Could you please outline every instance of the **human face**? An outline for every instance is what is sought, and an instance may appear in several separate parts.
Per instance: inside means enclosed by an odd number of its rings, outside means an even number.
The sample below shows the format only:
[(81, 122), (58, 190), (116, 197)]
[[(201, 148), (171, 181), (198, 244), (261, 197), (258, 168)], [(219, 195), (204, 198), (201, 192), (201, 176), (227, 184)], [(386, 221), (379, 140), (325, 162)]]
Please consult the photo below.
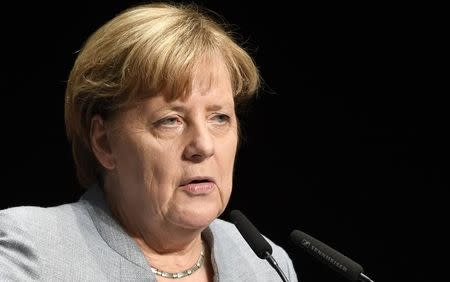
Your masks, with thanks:
[(229, 73), (221, 60), (217, 59), (199, 64), (193, 77), (191, 94), (187, 98), (167, 101), (163, 93), (145, 100), (140, 107), (131, 109), (122, 114), (115, 120), (110, 128), (111, 152), (114, 158), (113, 183), (108, 191), (120, 216), (138, 226), (158, 227), (165, 226), (192, 229), (202, 229), (223, 212), (231, 195), (233, 170), (238, 138), (236, 117)]

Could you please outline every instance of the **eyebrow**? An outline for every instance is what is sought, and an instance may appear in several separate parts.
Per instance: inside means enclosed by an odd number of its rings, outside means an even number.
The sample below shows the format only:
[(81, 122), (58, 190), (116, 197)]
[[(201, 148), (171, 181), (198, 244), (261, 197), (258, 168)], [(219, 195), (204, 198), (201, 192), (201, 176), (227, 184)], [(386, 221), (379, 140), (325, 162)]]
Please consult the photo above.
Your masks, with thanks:
[(207, 107), (207, 110), (210, 111), (217, 111), (222, 109), (225, 108), (221, 105), (213, 104), (215, 105), (211, 105)]
[[(227, 103), (226, 105), (212, 104), (214, 105), (208, 105), (206, 109), (208, 110), (206, 111), (216, 111), (220, 110), (224, 108), (227, 108), (228, 106), (232, 109), (234, 109), (231, 105)], [(186, 111), (186, 107), (185, 106), (173, 105), (175, 106), (170, 106), (165, 109), (170, 109), (170, 110), (182, 112)]]

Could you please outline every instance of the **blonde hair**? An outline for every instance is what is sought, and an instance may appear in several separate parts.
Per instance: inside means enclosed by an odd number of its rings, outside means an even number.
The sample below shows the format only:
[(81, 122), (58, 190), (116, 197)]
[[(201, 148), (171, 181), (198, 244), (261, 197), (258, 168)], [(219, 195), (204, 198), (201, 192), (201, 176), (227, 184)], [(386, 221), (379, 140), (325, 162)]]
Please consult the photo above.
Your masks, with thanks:
[(259, 87), (260, 81), (258, 71), (252, 59), (244, 49), (237, 45), (228, 32), (204, 12), (200, 12), (198, 7), (178, 5), (178, 6), (158, 3), (137, 6), (124, 11), (101, 27), (89, 37), (76, 60), (69, 77), (66, 90), (65, 116), (66, 132), (70, 142), (80, 184), (85, 187), (101, 180), (102, 169), (91, 150), (90, 141), (90, 123), (93, 116), (98, 114), (105, 119), (165, 89), (169, 99), (175, 99), (188, 93), (195, 64), (201, 59), (218, 53), (223, 59), (230, 73), (234, 98), (237, 105), (251, 97)]

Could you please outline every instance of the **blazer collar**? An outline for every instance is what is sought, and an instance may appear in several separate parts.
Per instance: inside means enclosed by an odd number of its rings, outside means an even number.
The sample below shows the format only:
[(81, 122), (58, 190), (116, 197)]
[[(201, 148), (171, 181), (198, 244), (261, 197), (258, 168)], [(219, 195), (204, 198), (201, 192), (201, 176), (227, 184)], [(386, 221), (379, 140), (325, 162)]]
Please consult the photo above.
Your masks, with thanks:
[[(148, 271), (150, 277), (154, 277), (149, 265), (142, 251), (133, 239), (126, 232), (114, 218), (109, 208), (102, 190), (98, 185), (94, 185), (79, 199), (84, 202), (98, 232), (108, 246), (127, 260), (136, 265)], [(214, 271), (214, 281), (254, 281), (258, 274), (253, 272), (250, 263), (241, 256), (239, 250), (239, 243), (234, 240), (236, 238), (227, 238), (226, 233), (219, 225), (219, 220), (215, 220), (211, 225), (202, 232), (202, 236), (209, 246), (211, 251), (211, 258)]]
[(211, 251), (211, 258), (214, 271), (214, 281), (231, 281), (252, 282), (259, 281), (258, 274), (254, 271), (254, 267), (249, 260), (246, 259), (242, 254), (242, 245), (247, 252), (253, 252), (244, 240), (243, 238), (230, 237), (229, 231), (224, 230), (220, 223), (221, 220), (217, 219), (204, 230), (202, 234), (205, 241), (209, 244)]
[(102, 190), (97, 184), (88, 189), (88, 191), (81, 197), (81, 201), (85, 201), (89, 213), (98, 232), (109, 247), (129, 261), (149, 271), (151, 271), (146, 259), (143, 253), (135, 242), (114, 218), (109, 208)]

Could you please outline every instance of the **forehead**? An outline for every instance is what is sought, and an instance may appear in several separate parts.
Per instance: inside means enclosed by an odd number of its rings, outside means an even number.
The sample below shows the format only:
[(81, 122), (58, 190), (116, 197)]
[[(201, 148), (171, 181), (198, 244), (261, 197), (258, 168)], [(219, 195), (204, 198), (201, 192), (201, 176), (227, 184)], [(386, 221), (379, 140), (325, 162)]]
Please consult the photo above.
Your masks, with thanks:
[(233, 100), (233, 94), (231, 77), (227, 66), (221, 56), (215, 56), (213, 57), (203, 58), (195, 64), (189, 76), (189, 83), (186, 88), (181, 89), (180, 93), (174, 93), (166, 88), (159, 92), (156, 96), (162, 96), (167, 103), (177, 101), (186, 102), (198, 96), (207, 96), (210, 98), (216, 99), (218, 102), (224, 100)]
[(232, 84), (229, 72), (223, 60), (216, 57), (206, 60), (200, 60), (195, 66), (192, 72), (190, 80), (190, 84), (183, 94), (179, 93), (175, 95), (167, 89), (162, 90), (154, 96), (143, 101), (141, 110), (152, 111), (168, 106), (178, 106), (182, 107), (188, 105), (195, 105), (204, 103), (209, 107), (234, 108), (234, 98), (232, 88)]
[(191, 90), (189, 94), (196, 91), (207, 91), (212, 89), (210, 88), (221, 88), (224, 90), (229, 90), (231, 93), (231, 80), (229, 72), (227, 67), (223, 59), (218, 56), (214, 56), (214, 57), (207, 59), (200, 60), (195, 66), (191, 78)]

